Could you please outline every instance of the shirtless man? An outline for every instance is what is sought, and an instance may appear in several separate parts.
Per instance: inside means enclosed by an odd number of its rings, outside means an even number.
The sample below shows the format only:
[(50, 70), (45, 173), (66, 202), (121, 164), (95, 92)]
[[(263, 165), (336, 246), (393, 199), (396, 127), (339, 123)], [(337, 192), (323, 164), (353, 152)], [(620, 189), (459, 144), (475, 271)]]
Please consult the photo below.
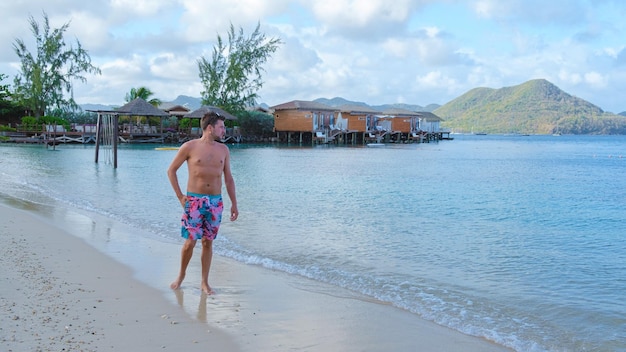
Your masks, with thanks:
[[(221, 221), (223, 208), (223, 203), (221, 195), (223, 175), (227, 192), (231, 201), (230, 220), (235, 221), (238, 216), (238, 212), (234, 180), (231, 173), (229, 149), (223, 144), (219, 142), (225, 135), (224, 117), (211, 112), (204, 115), (201, 121), (202, 137), (185, 143), (180, 148), (168, 169), (167, 174), (172, 187), (184, 210), (181, 221), (181, 236), (186, 239), (181, 250), (181, 265), (177, 279), (169, 286), (175, 290), (181, 287), (197, 240), (201, 239), (202, 245), (201, 263), (202, 269), (201, 290), (207, 294), (214, 294), (208, 282), (209, 271), (212, 259), (212, 244), (217, 235)], [(186, 194), (182, 193), (178, 180), (177, 170), (187, 161), (188, 171), (188, 181)]]

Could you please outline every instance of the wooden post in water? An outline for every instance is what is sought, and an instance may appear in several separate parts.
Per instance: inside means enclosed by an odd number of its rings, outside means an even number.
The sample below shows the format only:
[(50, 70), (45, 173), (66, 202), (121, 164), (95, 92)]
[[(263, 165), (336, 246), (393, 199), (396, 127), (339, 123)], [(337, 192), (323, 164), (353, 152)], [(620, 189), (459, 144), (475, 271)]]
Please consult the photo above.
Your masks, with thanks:
[(56, 132), (57, 126), (56, 121), (53, 126), (53, 150), (56, 150)]
[(98, 163), (99, 150), (99, 146), (101, 134), (102, 118), (101, 114), (102, 113), (98, 112), (95, 141), (96, 144), (95, 149), (95, 163)]
[[(95, 151), (95, 162), (98, 163), (99, 155), (100, 144), (101, 138), (106, 137), (112, 138), (111, 142), (112, 146), (113, 160), (113, 164), (114, 168), (117, 168), (117, 149), (119, 136), (118, 123), (118, 114), (109, 112), (98, 112), (97, 124), (96, 129), (96, 136), (95, 140), (96, 144)], [(110, 135), (103, 133), (103, 128), (112, 128)], [(103, 119), (103, 114), (105, 114), (108, 118), (106, 122), (109, 126), (103, 126), (105, 123)]]
[(114, 168), (117, 168), (117, 150), (119, 135), (118, 120), (118, 116), (117, 114), (113, 114), (113, 127), (112, 125), (113, 131), (113, 158)]

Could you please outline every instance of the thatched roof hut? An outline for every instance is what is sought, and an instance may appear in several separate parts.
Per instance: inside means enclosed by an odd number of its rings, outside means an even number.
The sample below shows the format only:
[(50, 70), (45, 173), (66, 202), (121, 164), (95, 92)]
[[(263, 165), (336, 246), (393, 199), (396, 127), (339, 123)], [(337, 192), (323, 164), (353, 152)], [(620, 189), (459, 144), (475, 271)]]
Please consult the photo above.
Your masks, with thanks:
[(213, 112), (220, 116), (224, 116), (226, 120), (237, 120), (237, 117), (227, 112), (220, 108), (212, 106), (203, 105), (199, 108), (191, 112), (184, 115), (185, 118), (202, 118), (206, 113)]
[(143, 99), (141, 98), (136, 98), (116, 110), (120, 115), (131, 116), (146, 116), (165, 117), (170, 116), (168, 113), (155, 107)]
[(185, 106), (179, 104), (169, 103), (165, 102), (167, 103), (164, 103), (160, 104), (158, 108), (168, 113), (169, 115), (178, 117), (182, 117), (186, 114), (190, 112), (190, 109)]

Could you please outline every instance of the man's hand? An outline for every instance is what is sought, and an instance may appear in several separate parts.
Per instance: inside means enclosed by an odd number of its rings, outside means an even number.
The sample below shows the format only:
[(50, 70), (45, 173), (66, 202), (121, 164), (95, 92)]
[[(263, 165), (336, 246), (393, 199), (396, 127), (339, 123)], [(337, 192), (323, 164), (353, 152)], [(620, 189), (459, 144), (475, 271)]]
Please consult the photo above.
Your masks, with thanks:
[(236, 206), (232, 206), (231, 209), (230, 220), (233, 221), (237, 220), (238, 216), (238, 210)]
[(183, 208), (183, 210), (188, 199), (186, 195), (182, 195), (182, 196), (178, 198), (180, 203)]

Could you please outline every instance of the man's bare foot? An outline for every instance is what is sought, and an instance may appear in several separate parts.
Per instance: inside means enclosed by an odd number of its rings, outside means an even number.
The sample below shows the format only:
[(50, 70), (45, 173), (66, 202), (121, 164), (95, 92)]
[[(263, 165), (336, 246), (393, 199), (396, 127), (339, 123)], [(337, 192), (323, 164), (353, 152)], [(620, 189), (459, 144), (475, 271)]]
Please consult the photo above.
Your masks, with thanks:
[(202, 292), (206, 294), (206, 295), (210, 295), (215, 294), (215, 291), (207, 284), (202, 284)]
[(182, 283), (184, 279), (184, 275), (183, 277), (180, 277), (176, 280), (170, 284), (170, 288), (174, 290), (176, 290), (180, 288)]

